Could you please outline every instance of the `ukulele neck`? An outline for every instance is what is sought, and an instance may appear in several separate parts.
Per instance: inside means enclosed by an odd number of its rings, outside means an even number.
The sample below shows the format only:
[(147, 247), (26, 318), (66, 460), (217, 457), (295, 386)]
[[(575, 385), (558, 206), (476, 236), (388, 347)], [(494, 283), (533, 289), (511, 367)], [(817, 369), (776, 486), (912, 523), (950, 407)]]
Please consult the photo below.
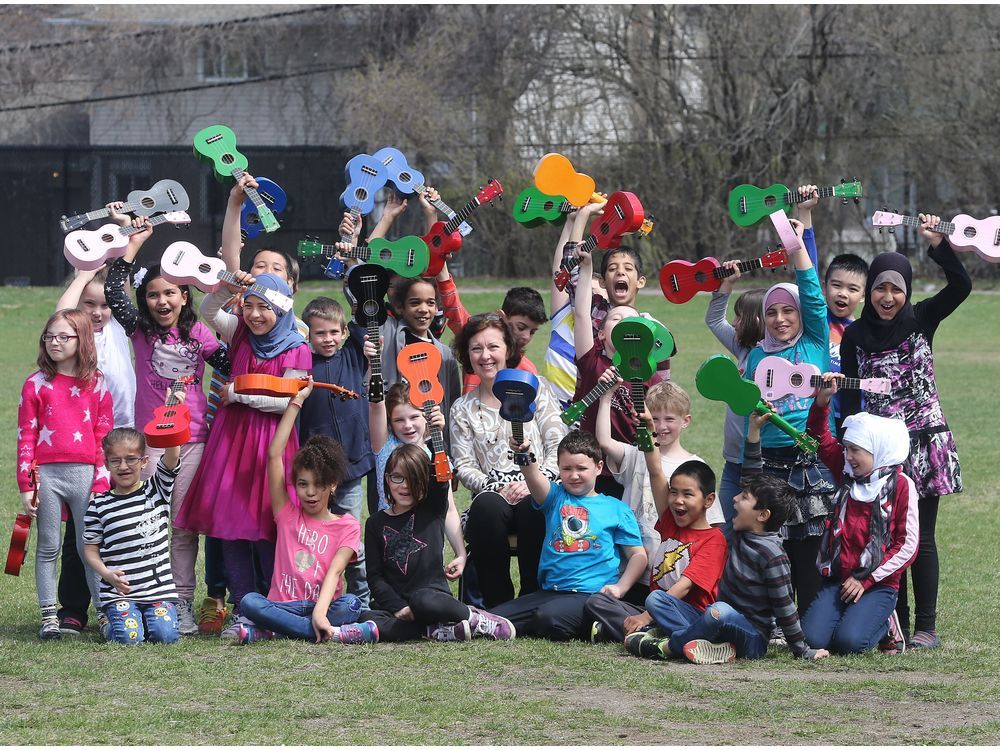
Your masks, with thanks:
[[(595, 235), (591, 234), (579, 249), (588, 254), (592, 254), (592, 253), (596, 247), (597, 239)], [(570, 258), (563, 263), (563, 269), (568, 272), (570, 272), (580, 264), (580, 259), (574, 256)]]
[(515, 421), (510, 423), (511, 427), (511, 432), (514, 442), (518, 445), (522, 445), (524, 442), (524, 436), (523, 423)]
[(735, 268), (728, 268), (721, 266), (713, 270), (713, 276), (717, 279), (721, 280), (733, 275), (738, 269), (740, 273), (745, 273), (763, 268), (763, 258), (757, 258), (750, 260), (744, 260), (738, 261)]
[[(138, 227), (130, 225), (119, 228), (119, 233), (124, 236), (129, 237), (140, 232), (145, 231), (146, 227), (144, 225)], [(147, 219), (152, 226), (156, 226), (167, 221), (167, 214), (161, 214)]]
[[(349, 210), (354, 226), (359, 226), (362, 220), (362, 216), (359, 209), (356, 207), (351, 207)], [(340, 234), (340, 241), (349, 244), (353, 242), (353, 234)], [(324, 251), (327, 247), (324, 244)]]
[[(265, 202), (256, 189), (248, 185), (243, 185), (244, 192), (258, 210), (269, 210)], [(235, 168), (230, 172), (237, 182), (247, 173), (243, 169)]]
[[(950, 235), (954, 233), (956, 229), (955, 223), (943, 221), (931, 228), (931, 231), (940, 233), (946, 235)], [(910, 216), (900, 216), (902, 225), (917, 228), (923, 227), (920, 221), (918, 217)]]
[(470, 217), (479, 205), (478, 199), (473, 198), (451, 217), (445, 225), (444, 230), (446, 234), (450, 234), (457, 230), (460, 224)]
[(599, 383), (580, 400), (588, 409), (594, 403), (598, 401), (604, 394), (615, 388), (617, 384), (613, 381), (608, 381)]
[[(783, 197), (785, 205), (793, 206), (811, 199), (816, 196), (810, 195), (804, 195), (796, 191), (789, 191)], [(816, 189), (819, 198), (830, 198), (836, 196), (836, 187), (824, 187)]]

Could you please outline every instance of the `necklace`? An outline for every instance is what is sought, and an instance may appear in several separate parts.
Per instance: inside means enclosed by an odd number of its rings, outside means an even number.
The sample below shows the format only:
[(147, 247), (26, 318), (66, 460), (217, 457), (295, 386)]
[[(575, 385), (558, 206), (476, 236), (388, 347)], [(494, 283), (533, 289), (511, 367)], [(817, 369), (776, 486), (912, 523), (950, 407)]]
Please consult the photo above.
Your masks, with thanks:
[(476, 389), (477, 403), (477, 417), (479, 425), (479, 432), (483, 437), (488, 445), (493, 446), (506, 438), (505, 433), (506, 429), (503, 420), (499, 418), (499, 413), (497, 410), (494, 416), (492, 407), (486, 406), (491, 410), (484, 415), (483, 404), (482, 380)]

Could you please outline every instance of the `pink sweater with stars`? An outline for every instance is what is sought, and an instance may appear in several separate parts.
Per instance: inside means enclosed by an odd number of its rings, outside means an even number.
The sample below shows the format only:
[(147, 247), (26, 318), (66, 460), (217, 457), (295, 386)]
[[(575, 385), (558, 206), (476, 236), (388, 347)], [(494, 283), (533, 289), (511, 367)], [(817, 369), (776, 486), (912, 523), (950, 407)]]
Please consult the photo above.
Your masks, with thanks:
[(99, 373), (88, 387), (77, 378), (58, 374), (49, 382), (40, 370), (27, 377), (21, 392), (18, 413), (18, 438), (17, 475), (19, 491), (29, 492), (29, 470), (33, 460), (39, 464), (60, 463), (78, 463), (94, 465), (95, 471), (92, 493), (100, 493), (110, 490), (110, 477), (105, 467), (101, 441), (112, 428), (114, 419), (112, 398), (102, 377)]

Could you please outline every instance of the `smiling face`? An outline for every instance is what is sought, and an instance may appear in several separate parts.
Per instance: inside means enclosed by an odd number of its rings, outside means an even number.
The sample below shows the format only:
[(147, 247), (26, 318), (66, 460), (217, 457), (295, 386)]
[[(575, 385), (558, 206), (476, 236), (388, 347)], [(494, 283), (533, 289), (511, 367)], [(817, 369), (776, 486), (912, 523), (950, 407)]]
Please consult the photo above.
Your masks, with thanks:
[(52, 361), (61, 372), (63, 368), (59, 367), (64, 363), (69, 364), (75, 362), (79, 348), (79, 338), (77, 333), (67, 320), (61, 318), (53, 321), (46, 329), (44, 333), (53, 336), (64, 335), (70, 337), (64, 342), (60, 342), (57, 338), (43, 343), (47, 352)]
[(326, 485), (320, 484), (314, 472), (308, 469), (300, 469), (295, 476), (295, 490), (303, 511), (308, 515), (314, 517), (323, 517), (329, 513), (329, 501), (331, 496), (336, 489), (336, 485)]
[(251, 294), (244, 299), (242, 312), (243, 320), (254, 335), (261, 336), (265, 335), (273, 329), (277, 321), (277, 316), (268, 303), (258, 296)]
[(644, 288), (646, 281), (645, 277), (640, 275), (633, 259), (629, 254), (612, 252), (608, 258), (603, 279), (609, 302), (613, 305), (634, 305), (638, 289)]
[(325, 319), (315, 315), (309, 318), (309, 341), (315, 353), (324, 357), (330, 357), (338, 351), (347, 335), (347, 330), (341, 323)]
[(850, 465), (854, 479), (862, 479), (871, 474), (874, 468), (874, 457), (872, 453), (865, 449), (851, 443), (844, 442), (845, 460)]
[(680, 437), (682, 432), (691, 421), (691, 416), (677, 414), (664, 410), (650, 411), (661, 453), (666, 453)]
[(892, 320), (899, 312), (906, 303), (906, 292), (890, 282), (885, 282), (872, 289), (871, 296), (871, 302), (879, 318), (883, 320)]
[(865, 276), (859, 273), (838, 268), (830, 272), (823, 289), (828, 309), (836, 316), (842, 318), (852, 317), (864, 296)]
[(141, 473), (149, 458), (143, 455), (142, 447), (138, 443), (128, 440), (121, 440), (105, 451), (105, 465), (111, 475), (116, 493), (128, 494), (137, 488), (141, 480)]
[(670, 479), (668, 506), (675, 522), (679, 528), (690, 527), (696, 529), (704, 529), (709, 527), (705, 514), (707, 509), (714, 503), (715, 493), (710, 493), (707, 497), (703, 494), (696, 477), (675, 473)]
[(566, 491), (575, 496), (593, 496), (597, 478), (603, 469), (603, 461), (595, 462), (593, 458), (585, 454), (560, 451), (558, 455), (558, 462), (561, 482)]
[(288, 274), (287, 262), (283, 256), (277, 252), (266, 250), (261, 250), (254, 258), (250, 271), (251, 275), (258, 276), (267, 273), (273, 274), (283, 280), (291, 286), (291, 281)]
[(163, 328), (168, 329), (176, 326), (181, 310), (188, 301), (188, 294), (177, 285), (170, 282), (161, 276), (150, 281), (146, 286), (145, 299), (150, 313), (154, 321)]
[(419, 282), (412, 285), (407, 292), (403, 304), (401, 314), (403, 321), (412, 332), (422, 337), (426, 337), (437, 310), (436, 294), (433, 285), (426, 282)]
[(800, 312), (795, 306), (785, 303), (774, 303), (767, 308), (765, 316), (765, 326), (772, 337), (777, 341), (783, 343), (792, 341), (798, 334), (801, 328)]
[(423, 413), (411, 404), (407, 402), (398, 405), (392, 410), (389, 420), (389, 425), (392, 432), (403, 443), (419, 445), (423, 442), (427, 423)]
[(101, 331), (111, 318), (111, 310), (107, 303), (102, 283), (90, 283), (85, 286), (80, 298), (78, 309), (84, 312), (90, 317), (95, 333)]
[(495, 379), (499, 371), (505, 368), (508, 354), (506, 344), (503, 333), (496, 327), (490, 326), (472, 336), (469, 340), (469, 358), (475, 375), (489, 388)]

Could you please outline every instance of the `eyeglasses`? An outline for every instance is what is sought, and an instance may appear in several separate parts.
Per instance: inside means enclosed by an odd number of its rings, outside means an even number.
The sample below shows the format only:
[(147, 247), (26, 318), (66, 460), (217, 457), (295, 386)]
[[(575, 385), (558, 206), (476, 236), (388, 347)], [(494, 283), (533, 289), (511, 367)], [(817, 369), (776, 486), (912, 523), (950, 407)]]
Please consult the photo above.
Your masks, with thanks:
[(80, 338), (76, 335), (60, 334), (49, 334), (47, 333), (42, 335), (42, 342), (49, 343), (54, 340), (60, 343), (65, 343), (71, 339), (75, 339)]
[(134, 456), (128, 456), (123, 458), (113, 457), (106, 458), (107, 465), (113, 468), (122, 466), (123, 464), (130, 468), (134, 468), (142, 459), (144, 457)]
[(404, 475), (397, 473), (388, 474), (387, 477), (391, 483), (398, 485), (402, 484), (407, 479)]

